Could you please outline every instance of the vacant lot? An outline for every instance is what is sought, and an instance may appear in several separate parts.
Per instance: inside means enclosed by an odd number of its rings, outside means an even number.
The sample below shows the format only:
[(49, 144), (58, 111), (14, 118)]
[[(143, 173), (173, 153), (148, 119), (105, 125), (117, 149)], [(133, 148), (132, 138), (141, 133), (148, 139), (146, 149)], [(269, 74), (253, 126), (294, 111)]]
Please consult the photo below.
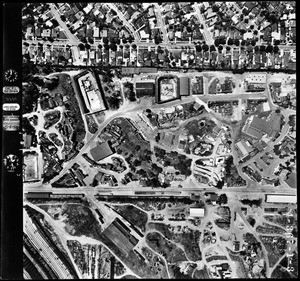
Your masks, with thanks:
[(101, 228), (98, 222), (89, 208), (81, 204), (64, 204), (60, 205), (43, 205), (39, 206), (52, 216), (55, 220), (61, 220), (65, 225), (65, 231), (71, 235), (78, 236), (85, 236), (90, 237), (96, 239), (100, 239)]
[(173, 243), (165, 239), (160, 233), (156, 232), (150, 232), (152, 233), (148, 233), (146, 237), (146, 241), (151, 248), (155, 251), (159, 253), (170, 263), (175, 263), (183, 261), (186, 261), (187, 259), (183, 251), (179, 248)]
[(114, 209), (134, 226), (139, 228), (142, 232), (145, 232), (146, 225), (148, 218), (148, 217), (147, 213), (144, 212), (137, 208), (132, 205), (124, 205), (120, 206), (114, 205)]
[(196, 231), (188, 228), (185, 233), (175, 233), (169, 230), (168, 226), (166, 224), (162, 223), (154, 223), (150, 222), (148, 226), (158, 231), (163, 234), (163, 236), (170, 240), (172, 240), (176, 243), (180, 243), (184, 248), (186, 254), (189, 259), (193, 261), (201, 260), (202, 258), (201, 252), (199, 246), (199, 241), (201, 233), (197, 229)]

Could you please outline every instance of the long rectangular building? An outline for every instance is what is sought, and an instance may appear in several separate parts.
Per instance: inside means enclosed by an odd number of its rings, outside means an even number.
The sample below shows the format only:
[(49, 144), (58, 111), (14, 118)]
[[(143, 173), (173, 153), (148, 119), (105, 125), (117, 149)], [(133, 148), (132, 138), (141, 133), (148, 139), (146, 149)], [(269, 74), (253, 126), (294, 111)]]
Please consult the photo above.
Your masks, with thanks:
[(283, 194), (279, 195), (267, 194), (266, 197), (266, 202), (269, 203), (277, 203), (296, 204), (297, 202), (297, 196), (295, 195), (285, 195)]

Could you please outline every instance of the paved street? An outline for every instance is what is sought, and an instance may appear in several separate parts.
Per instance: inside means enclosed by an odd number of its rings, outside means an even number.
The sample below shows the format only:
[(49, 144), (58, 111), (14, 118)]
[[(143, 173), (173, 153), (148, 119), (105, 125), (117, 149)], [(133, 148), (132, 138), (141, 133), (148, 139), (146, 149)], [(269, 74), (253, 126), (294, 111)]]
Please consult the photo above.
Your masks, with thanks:
[(200, 11), (198, 3), (194, 3), (194, 5), (193, 6), (197, 14), (200, 24), (202, 24), (204, 28), (203, 34), (206, 42), (206, 44), (211, 45), (215, 44), (214, 43), (214, 41), (207, 25), (206, 24), (205, 20), (201, 12)]

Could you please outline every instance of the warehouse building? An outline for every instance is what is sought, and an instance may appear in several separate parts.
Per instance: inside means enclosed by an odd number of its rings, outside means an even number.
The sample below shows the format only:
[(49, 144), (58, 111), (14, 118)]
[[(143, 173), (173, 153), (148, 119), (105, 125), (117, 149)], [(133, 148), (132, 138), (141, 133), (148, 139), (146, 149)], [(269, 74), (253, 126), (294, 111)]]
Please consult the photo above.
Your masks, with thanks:
[(190, 217), (196, 218), (200, 218), (198, 217), (203, 218), (205, 215), (205, 209), (203, 208), (190, 208)]
[(97, 146), (93, 148), (92, 148), (90, 152), (92, 157), (95, 162), (99, 161), (105, 158), (110, 156), (110, 155), (114, 154), (114, 151), (111, 146), (108, 142), (105, 142), (101, 144), (97, 144)]
[(297, 196), (295, 195), (285, 195), (283, 194), (279, 195), (267, 194), (266, 197), (266, 202), (269, 203), (281, 203), (292, 204), (296, 204), (297, 202)]
[(120, 219), (116, 218), (102, 233), (105, 237), (111, 241), (123, 254), (127, 256), (130, 251), (135, 247), (139, 240), (130, 234), (130, 230)]
[(137, 82), (135, 86), (136, 88), (136, 94), (138, 98), (145, 96), (154, 96), (155, 94), (155, 90), (154, 83), (148, 82)]
[(188, 77), (180, 77), (179, 80), (180, 92), (180, 96), (188, 96), (190, 95), (189, 84), (190, 82)]

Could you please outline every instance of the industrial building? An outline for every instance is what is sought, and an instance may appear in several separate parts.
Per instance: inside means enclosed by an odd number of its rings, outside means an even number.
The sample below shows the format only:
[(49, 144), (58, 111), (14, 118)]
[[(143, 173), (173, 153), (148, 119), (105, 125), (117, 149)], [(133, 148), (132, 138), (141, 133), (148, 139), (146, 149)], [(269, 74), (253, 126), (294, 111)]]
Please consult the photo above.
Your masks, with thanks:
[(190, 79), (187, 77), (181, 77), (179, 78), (179, 82), (180, 90), (179, 88), (180, 94), (180, 96), (189, 96), (190, 94)]
[(266, 202), (269, 203), (281, 203), (292, 204), (296, 204), (297, 202), (297, 196), (295, 195), (288, 195), (282, 194), (278, 195), (268, 194), (266, 196)]
[(202, 218), (205, 216), (205, 209), (203, 208), (190, 208), (190, 217), (199, 218), (199, 217)]
[(138, 98), (145, 96), (154, 96), (155, 94), (155, 87), (154, 83), (150, 82), (137, 82), (135, 85), (136, 90), (136, 94)]
[(116, 218), (102, 233), (105, 237), (111, 241), (123, 254), (127, 256), (129, 252), (133, 249), (138, 242), (138, 239), (133, 236), (130, 234), (130, 230), (120, 219)]
[[(105, 101), (101, 93), (96, 79), (92, 73), (88, 71), (86, 71), (74, 77), (76, 82), (77, 82), (79, 93), (80, 91), (80, 98), (83, 98), (84, 112), (87, 113), (91, 113), (106, 110), (107, 108)], [(82, 101), (82, 99), (79, 100)]]
[(268, 119), (262, 119), (258, 117), (253, 115), (248, 118), (243, 128), (242, 127), (242, 132), (256, 139), (260, 139), (265, 135), (266, 135), (271, 138), (273, 138), (280, 129), (280, 124), (281, 116), (276, 114), (271, 114)]
[(114, 152), (111, 146), (108, 142), (103, 142), (105, 143), (99, 144), (98, 143), (96, 147), (92, 148), (90, 152), (92, 157), (95, 162), (99, 161), (113, 154)]

